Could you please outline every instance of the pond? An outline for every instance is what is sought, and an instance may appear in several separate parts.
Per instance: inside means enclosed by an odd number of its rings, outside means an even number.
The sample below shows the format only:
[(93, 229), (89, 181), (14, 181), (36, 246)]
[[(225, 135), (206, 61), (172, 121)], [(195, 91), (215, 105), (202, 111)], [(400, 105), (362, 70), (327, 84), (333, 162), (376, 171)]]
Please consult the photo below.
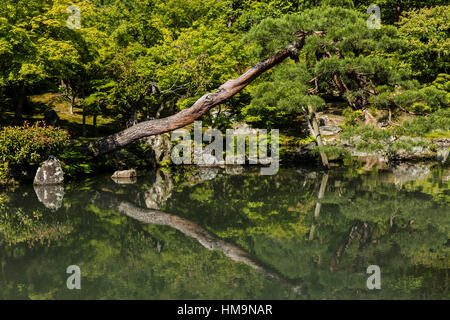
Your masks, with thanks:
[[(362, 168), (334, 168), (327, 172), (309, 167), (285, 167), (273, 176), (261, 176), (257, 168), (242, 167), (212, 168), (183, 167), (171, 170), (161, 170), (139, 175), (136, 181), (112, 181), (109, 176), (99, 176), (87, 180), (70, 182), (63, 187), (35, 188), (26, 185), (0, 195), (0, 299), (449, 299), (450, 242), (449, 237), (450, 216), (449, 167), (403, 164), (392, 170), (366, 170)], [(67, 268), (73, 265), (79, 266), (81, 289), (69, 289)], [(369, 289), (367, 268), (372, 265), (379, 266), (379, 289)]]

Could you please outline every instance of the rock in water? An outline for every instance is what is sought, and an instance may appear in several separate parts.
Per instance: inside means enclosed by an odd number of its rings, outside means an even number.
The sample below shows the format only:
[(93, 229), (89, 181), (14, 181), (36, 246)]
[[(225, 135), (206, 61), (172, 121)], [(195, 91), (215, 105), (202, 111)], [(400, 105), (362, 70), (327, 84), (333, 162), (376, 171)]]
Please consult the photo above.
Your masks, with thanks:
[(44, 204), (44, 206), (52, 210), (58, 210), (62, 205), (63, 200), (64, 196), (64, 185), (34, 185), (34, 189), (39, 201)]
[(137, 179), (137, 174), (136, 170), (132, 169), (128, 170), (116, 171), (111, 177), (111, 178), (115, 183), (122, 184), (132, 184), (136, 183)]
[(64, 174), (60, 164), (60, 161), (56, 158), (50, 155), (49, 159), (44, 162), (38, 169), (35, 176), (33, 185), (55, 185), (62, 184), (64, 180)]
[(132, 169), (128, 170), (124, 170), (120, 171), (113, 172), (115, 173), (110, 177), (113, 178), (132, 178), (137, 176), (136, 170)]

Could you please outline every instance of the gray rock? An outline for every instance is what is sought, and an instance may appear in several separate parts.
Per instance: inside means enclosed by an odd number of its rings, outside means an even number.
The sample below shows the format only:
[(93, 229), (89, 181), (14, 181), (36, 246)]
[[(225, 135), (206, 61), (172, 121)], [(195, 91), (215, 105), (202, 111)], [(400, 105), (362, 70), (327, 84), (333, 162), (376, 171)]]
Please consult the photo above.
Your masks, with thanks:
[(64, 180), (64, 174), (60, 164), (60, 161), (56, 158), (50, 155), (49, 159), (44, 162), (38, 169), (35, 176), (33, 185), (55, 185), (62, 184)]
[(343, 130), (339, 127), (337, 126), (333, 126), (332, 125), (328, 126), (322, 126), (319, 128), (320, 132), (321, 135), (326, 136), (334, 135), (339, 133)]
[[(224, 110), (223, 109), (220, 113), (220, 115), (226, 117), (230, 118), (232, 115), (232, 113), (228, 111)], [(215, 119), (219, 114), (219, 111), (217, 110), (215, 110), (211, 112), (211, 116)]]
[(247, 123), (243, 122), (239, 122), (234, 124), (233, 124), (232, 128), (237, 131), (242, 133), (246, 133), (250, 131), (251, 129), (251, 128)]
[(328, 116), (321, 116), (323, 117), (318, 117), (318, 125), (321, 126), (325, 126), (330, 124), (330, 122)]
[(154, 152), (155, 160), (158, 165), (164, 161), (171, 161), (171, 155), (172, 145), (169, 134), (160, 134), (162, 135), (157, 135), (144, 138), (143, 141), (151, 147)]
[(34, 189), (39, 201), (46, 207), (52, 210), (58, 210), (62, 206), (62, 202), (64, 197), (64, 185), (34, 185)]
[(440, 138), (432, 140), (432, 143), (438, 147), (439, 148), (449, 148), (450, 146), (450, 138)]
[(111, 179), (115, 182), (119, 184), (131, 184), (136, 183), (137, 179), (137, 174), (136, 170), (132, 169), (128, 170), (116, 171), (111, 177)]
[[(425, 143), (422, 145), (413, 146), (410, 150), (401, 149), (399, 150), (392, 150), (388, 152), (388, 156), (390, 160), (406, 161), (418, 161), (436, 159), (436, 152), (431, 150), (428, 143)], [(411, 143), (418, 142), (425, 142), (421, 137), (417, 137), (400, 136), (397, 141), (402, 141)]]
[(199, 151), (201, 150), (194, 149), (194, 161), (197, 162), (196, 164), (200, 166), (207, 166), (205, 167), (214, 166), (222, 166), (226, 163), (225, 162), (222, 158), (222, 160), (210, 153), (203, 150)]

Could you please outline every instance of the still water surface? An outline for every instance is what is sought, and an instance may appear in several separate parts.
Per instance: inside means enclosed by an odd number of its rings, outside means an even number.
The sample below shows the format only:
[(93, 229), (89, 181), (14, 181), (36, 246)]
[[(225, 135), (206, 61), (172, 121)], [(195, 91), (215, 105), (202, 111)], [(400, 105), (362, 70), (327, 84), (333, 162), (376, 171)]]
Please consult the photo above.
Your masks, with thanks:
[[(50, 187), (41, 189), (25, 186), (0, 196), (0, 299), (449, 299), (450, 242), (449, 238), (450, 214), (449, 167), (406, 166), (391, 170), (366, 171), (353, 169), (333, 169), (327, 173), (306, 167), (282, 168), (276, 176), (261, 176), (258, 169), (228, 168), (186, 168), (170, 172), (158, 171), (139, 176), (136, 183), (119, 185), (104, 175), (81, 182), (67, 183), (64, 188)], [(66, 268), (75, 264), (81, 268), (81, 290), (68, 290)], [(369, 276), (366, 272), (369, 265), (379, 265), (381, 272), (381, 290), (369, 290), (366, 283)]]

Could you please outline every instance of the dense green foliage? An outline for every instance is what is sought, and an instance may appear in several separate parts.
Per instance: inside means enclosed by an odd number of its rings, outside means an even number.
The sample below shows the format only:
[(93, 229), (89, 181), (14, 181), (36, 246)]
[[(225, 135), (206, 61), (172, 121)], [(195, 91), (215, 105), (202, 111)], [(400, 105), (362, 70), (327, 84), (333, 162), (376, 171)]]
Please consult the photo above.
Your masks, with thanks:
[(20, 127), (4, 127), (0, 132), (0, 163), (3, 165), (0, 168), (0, 180), (7, 179), (13, 176), (20, 176), (20, 172), (33, 173), (30, 169), (35, 168), (43, 161), (51, 155), (60, 153), (69, 142), (69, 134), (64, 130), (48, 126), (37, 123), (33, 125), (26, 124)]
[[(251, 85), (202, 118), (205, 124), (224, 129), (243, 121), (268, 128), (279, 128), (288, 136), (307, 138), (303, 110), (309, 107), (326, 112), (332, 109), (347, 117), (346, 125), (359, 125), (368, 110), (389, 113), (389, 126), (400, 124), (404, 113), (426, 116), (448, 107), (449, 97), (449, 18), (449, 6), (443, 1), (381, 1), (381, 29), (370, 29), (367, 23), (369, 1), (335, 0), (250, 0), (246, 1), (224, 0), (167, 1), (159, 0), (132, 1), (66, 0), (4, 0), (0, 5), (0, 125), (22, 124), (23, 117), (32, 122), (41, 120), (51, 110), (56, 110), (61, 118), (60, 125), (76, 139), (86, 142), (81, 136), (92, 138), (115, 132), (147, 119), (169, 116), (192, 105), (199, 97), (218, 88), (221, 84), (245, 72), (251, 64), (267, 57), (299, 40), (299, 35), (306, 34), (304, 46), (298, 53), (264, 74)], [(68, 9), (72, 4), (80, 9), (80, 27), (74, 29), (69, 23), (76, 13)], [(44, 152), (37, 160), (31, 153), (25, 156), (32, 164), (45, 158)], [(61, 156), (75, 163), (79, 158), (69, 159), (68, 155), (78, 152), (65, 150)], [(90, 163), (82, 163), (84, 172), (90, 172)], [(35, 99), (48, 94), (52, 95), (50, 99)], [(424, 136), (427, 132), (418, 132), (413, 134)], [(69, 168), (70, 172), (79, 172), (77, 168)], [(92, 126), (88, 125), (88, 118), (92, 118)]]
[(408, 40), (408, 46), (404, 53), (404, 56), (410, 64), (415, 74), (421, 79), (425, 81), (430, 82), (434, 80), (440, 72), (450, 73), (450, 63), (448, 58), (450, 47), (450, 41), (449, 37), (450, 29), (450, 6), (439, 6), (427, 9), (409, 11), (402, 16), (399, 25), (399, 34)]

